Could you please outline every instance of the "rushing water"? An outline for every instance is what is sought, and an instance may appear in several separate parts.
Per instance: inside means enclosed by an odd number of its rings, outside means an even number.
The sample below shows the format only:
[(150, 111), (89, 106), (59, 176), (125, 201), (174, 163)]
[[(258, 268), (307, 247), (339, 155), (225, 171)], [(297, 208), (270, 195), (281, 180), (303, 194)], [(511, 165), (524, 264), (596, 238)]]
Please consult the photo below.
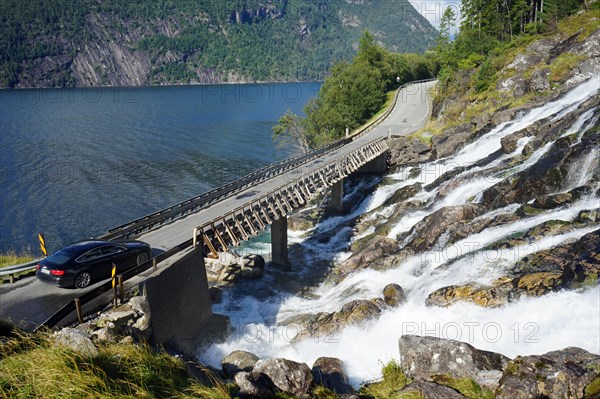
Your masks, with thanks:
[(152, 212), (231, 181), (260, 167), (290, 155), (291, 148), (279, 148), (273, 143), (271, 128), (288, 108), (300, 114), (304, 104), (319, 91), (320, 83), (298, 84), (193, 86), (138, 88), (66, 89), (0, 91), (0, 251), (21, 251), (30, 249), (37, 254), (36, 234), (44, 231), (50, 250), (57, 249), (64, 244), (101, 233), (112, 227)]
[[(488, 244), (528, 230), (550, 220), (572, 221), (580, 211), (600, 208), (600, 199), (589, 194), (568, 207), (545, 211), (537, 215), (483, 230), (451, 245), (441, 242), (436, 250), (406, 258), (390, 270), (380, 271), (366, 269), (355, 272), (336, 284), (322, 283), (310, 291), (310, 295), (299, 296), (282, 291), (265, 300), (246, 293), (249, 289), (227, 292), (221, 305), (215, 307), (216, 312), (230, 315), (235, 331), (226, 343), (213, 345), (199, 357), (217, 367), (223, 356), (236, 349), (244, 349), (263, 357), (283, 357), (311, 364), (320, 356), (334, 356), (343, 360), (353, 384), (378, 377), (383, 363), (398, 356), (398, 338), (403, 334), (432, 335), (469, 342), (477, 347), (502, 353), (508, 356), (538, 354), (568, 346), (577, 346), (600, 354), (600, 287), (577, 291), (563, 291), (536, 298), (523, 298), (500, 308), (484, 308), (468, 303), (460, 303), (447, 308), (425, 306), (428, 293), (445, 286), (475, 282), (486, 284), (503, 275), (521, 258), (579, 238), (599, 227), (576, 228), (565, 233), (539, 239), (529, 245), (492, 251), (486, 248)], [(389, 232), (390, 239), (406, 233), (421, 220), (441, 208), (480, 201), (482, 192), (503, 180), (534, 165), (552, 148), (553, 142), (539, 148), (523, 162), (517, 157), (531, 138), (520, 139), (514, 153), (491, 157), (500, 147), (500, 139), (545, 118), (563, 116), (575, 110), (577, 106), (598, 93), (598, 79), (594, 79), (573, 90), (559, 100), (541, 106), (500, 125), (465, 147), (453, 157), (423, 164), (415, 177), (410, 168), (385, 177), (393, 182), (376, 190), (348, 215), (328, 218), (314, 228), (313, 232), (336, 231), (328, 241), (303, 239), (301, 232), (291, 232), (291, 240), (310, 249), (314, 259), (294, 266), (302, 278), (313, 272), (318, 257), (343, 261), (351, 255), (346, 249), (354, 240), (352, 228), (341, 226), (344, 222), (368, 211), (368, 218), (388, 218), (395, 205), (382, 206), (398, 189), (420, 182), (424, 188), (411, 199), (426, 203), (421, 210), (405, 215)], [(385, 310), (380, 318), (364, 325), (349, 327), (334, 335), (292, 342), (300, 326), (282, 326), (277, 323), (299, 314), (337, 311), (350, 300), (380, 297), (384, 286), (392, 282), (400, 283), (408, 295), (408, 302), (397, 308)], [(565, 190), (588, 183), (598, 172), (598, 149), (590, 149), (567, 178)], [(578, 141), (598, 122), (589, 111), (575, 121), (568, 134), (578, 132)], [(488, 218), (515, 212), (521, 204), (512, 204), (495, 209), (477, 218)], [(441, 176), (462, 166), (469, 166), (443, 183), (427, 187)], [(260, 285), (274, 285), (267, 274), (256, 286), (255, 292), (261, 292)], [(372, 228), (359, 235), (364, 237), (374, 232)], [(374, 182), (362, 182), (366, 186)]]

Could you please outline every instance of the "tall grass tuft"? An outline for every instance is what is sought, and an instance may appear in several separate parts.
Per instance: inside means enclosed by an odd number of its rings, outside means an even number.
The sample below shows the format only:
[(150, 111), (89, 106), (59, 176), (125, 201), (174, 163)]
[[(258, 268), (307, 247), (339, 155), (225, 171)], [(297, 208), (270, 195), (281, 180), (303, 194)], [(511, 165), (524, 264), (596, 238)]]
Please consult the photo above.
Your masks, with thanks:
[(99, 347), (98, 356), (83, 356), (67, 348), (55, 345), (49, 333), (31, 335), (23, 333), (16, 333), (11, 337), (1, 338), (0, 353), (0, 398), (129, 398), (133, 399), (154, 398), (196, 398), (219, 399), (230, 398), (230, 388), (213, 377), (210, 385), (205, 386), (192, 379), (182, 361), (163, 352), (154, 349), (147, 345), (107, 344)]

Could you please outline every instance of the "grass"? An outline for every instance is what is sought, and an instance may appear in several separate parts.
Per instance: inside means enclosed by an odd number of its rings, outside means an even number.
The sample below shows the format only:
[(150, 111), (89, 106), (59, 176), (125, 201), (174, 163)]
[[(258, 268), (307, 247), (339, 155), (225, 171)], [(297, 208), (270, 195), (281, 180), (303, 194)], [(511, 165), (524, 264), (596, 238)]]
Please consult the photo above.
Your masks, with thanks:
[(563, 53), (555, 59), (549, 67), (550, 72), (549, 81), (552, 83), (558, 83), (566, 79), (570, 74), (573, 69), (582, 61), (587, 57), (582, 56), (571, 53)]
[(53, 345), (50, 336), (44, 334), (28, 335), (18, 333), (11, 338), (4, 338), (0, 349), (0, 397), (15, 398), (147, 398), (165, 397), (179, 399), (196, 398), (217, 399), (230, 398), (232, 388), (215, 381), (212, 386), (205, 386), (198, 383), (190, 377), (183, 362), (163, 352), (157, 351), (146, 345), (111, 344), (99, 347), (99, 355), (91, 357), (83, 356), (62, 347)]
[(456, 390), (469, 399), (493, 399), (495, 398), (494, 394), (490, 390), (486, 388), (482, 388), (478, 383), (473, 380), (469, 378), (464, 378), (458, 379), (452, 378), (448, 376), (440, 376), (434, 380), (435, 382), (447, 386)]
[(400, 365), (397, 361), (392, 360), (382, 368), (383, 380), (363, 386), (360, 390), (360, 395), (368, 398), (379, 399), (386, 399), (397, 398), (408, 399), (408, 397), (400, 396), (399, 390), (405, 387), (410, 382), (403, 372)]
[(18, 255), (13, 252), (1, 255), (0, 256), (0, 268), (11, 266), (22, 263), (26, 263), (35, 259), (32, 255)]
[[(0, 269), (3, 268), (31, 261), (35, 259), (32, 255), (18, 255), (15, 253), (8, 253), (0, 256)], [(14, 278), (17, 279), (24, 277), (31, 276), (35, 274), (35, 270), (33, 269), (28, 271), (17, 273), (14, 274)], [(9, 276), (2, 276), (0, 279), (0, 284), (2, 284), (6, 281), (8, 281)]]

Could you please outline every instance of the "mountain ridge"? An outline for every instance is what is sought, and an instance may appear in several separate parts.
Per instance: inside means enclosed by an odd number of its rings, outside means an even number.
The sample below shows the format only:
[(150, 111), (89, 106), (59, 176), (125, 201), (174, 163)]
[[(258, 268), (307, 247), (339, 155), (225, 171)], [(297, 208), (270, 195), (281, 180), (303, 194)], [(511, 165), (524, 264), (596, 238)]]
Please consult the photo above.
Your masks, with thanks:
[(186, 0), (174, 4), (166, 0), (152, 2), (145, 0), (134, 3), (124, 3), (113, 0), (100, 2), (93, 0), (46, 0), (33, 4), (22, 4), (14, 0), (7, 0), (0, 5), (0, 88), (120, 86), (162, 85), (166, 84), (239, 83), (276, 81), (306, 81), (323, 80), (334, 61), (351, 60), (358, 46), (358, 39), (365, 29), (372, 31), (379, 42), (391, 51), (410, 52), (424, 52), (433, 42), (438, 32), (405, 0), (394, 1), (392, 6), (383, 0), (357, 1), (261, 0), (195, 2)]

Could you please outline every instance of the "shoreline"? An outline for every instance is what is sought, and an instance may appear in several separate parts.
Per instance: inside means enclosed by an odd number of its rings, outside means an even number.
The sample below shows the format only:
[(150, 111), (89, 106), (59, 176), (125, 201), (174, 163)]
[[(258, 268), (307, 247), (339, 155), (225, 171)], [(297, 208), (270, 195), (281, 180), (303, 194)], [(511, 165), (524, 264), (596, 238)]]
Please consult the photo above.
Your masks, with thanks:
[(6, 87), (0, 87), (0, 92), (35, 90), (49, 90), (72, 89), (140, 89), (145, 88), (178, 87), (210, 86), (220, 86), (243, 85), (280, 85), (297, 83), (298, 84), (323, 83), (325, 80), (303, 81), (266, 81), (244, 82), (231, 82), (209, 83), (189, 83), (175, 84), (139, 85), (130, 85), (98, 86), (74, 86), (52, 87), (16, 87), (12, 88)]

